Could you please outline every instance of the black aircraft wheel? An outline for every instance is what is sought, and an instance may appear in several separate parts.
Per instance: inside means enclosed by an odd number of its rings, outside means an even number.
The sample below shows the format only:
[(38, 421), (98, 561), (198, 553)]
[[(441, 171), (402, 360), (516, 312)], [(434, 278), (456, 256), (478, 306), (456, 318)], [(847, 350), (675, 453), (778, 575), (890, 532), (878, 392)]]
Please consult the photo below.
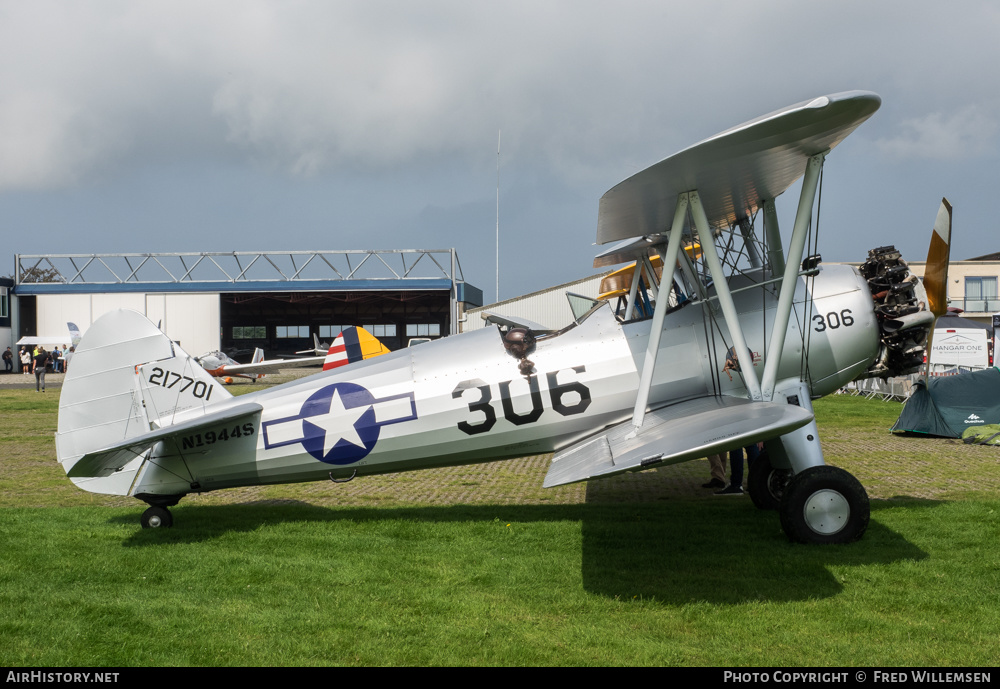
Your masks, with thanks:
[(848, 472), (833, 466), (815, 466), (793, 476), (784, 492), (779, 511), (782, 527), (791, 541), (803, 543), (830, 544), (848, 543), (860, 539), (866, 530), (870, 515), (870, 506), (867, 494), (860, 482)]
[(779, 510), (782, 496), (792, 476), (791, 470), (787, 469), (774, 468), (771, 464), (767, 452), (763, 451), (750, 464), (747, 486), (749, 494), (754, 505), (761, 510)]
[(172, 515), (166, 508), (154, 506), (147, 509), (142, 515), (140, 520), (142, 528), (167, 528), (171, 527), (173, 522)]

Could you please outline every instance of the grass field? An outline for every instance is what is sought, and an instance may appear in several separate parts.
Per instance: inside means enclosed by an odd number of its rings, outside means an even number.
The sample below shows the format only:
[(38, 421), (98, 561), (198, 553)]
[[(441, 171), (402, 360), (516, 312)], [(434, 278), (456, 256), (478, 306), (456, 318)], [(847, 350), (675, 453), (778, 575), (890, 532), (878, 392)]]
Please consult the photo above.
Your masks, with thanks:
[(993, 666), (1000, 655), (997, 618), (1000, 611), (1000, 451), (945, 440), (896, 438), (887, 433), (900, 405), (839, 396), (819, 401), (816, 411), (828, 461), (855, 473), (873, 496), (871, 525), (863, 541), (842, 547), (793, 546), (783, 535), (775, 513), (755, 511), (748, 498), (713, 498), (699, 487), (709, 474), (703, 461), (547, 491), (540, 488), (548, 457), (371, 478), (338, 485), (326, 483), (233, 490), (187, 498), (174, 508), (175, 528), (143, 531), (138, 526), (141, 502), (92, 495), (73, 488), (54, 459), (57, 395), (3, 389), (0, 399), (0, 662), (7, 666), (311, 665), (668, 665)]

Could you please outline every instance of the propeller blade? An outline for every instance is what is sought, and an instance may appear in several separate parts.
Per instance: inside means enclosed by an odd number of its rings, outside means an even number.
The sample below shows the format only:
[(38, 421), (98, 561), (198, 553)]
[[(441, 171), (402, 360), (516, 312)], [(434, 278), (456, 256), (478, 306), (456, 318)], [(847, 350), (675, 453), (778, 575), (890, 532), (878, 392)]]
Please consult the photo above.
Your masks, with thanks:
[(933, 229), (926, 265), (923, 282), (928, 298), (928, 308), (937, 318), (947, 313), (947, 287), (948, 265), (950, 254), (951, 225), (952, 221), (952, 207), (946, 198), (943, 198)]
[(942, 202), (937, 215), (932, 233), (924, 275), (923, 285), (927, 294), (929, 310), (935, 315), (935, 321), (928, 332), (925, 344), (926, 360), (924, 371), (925, 379), (930, 370), (933, 335), (937, 318), (947, 313), (947, 285), (952, 219), (952, 207), (946, 198), (942, 198)]

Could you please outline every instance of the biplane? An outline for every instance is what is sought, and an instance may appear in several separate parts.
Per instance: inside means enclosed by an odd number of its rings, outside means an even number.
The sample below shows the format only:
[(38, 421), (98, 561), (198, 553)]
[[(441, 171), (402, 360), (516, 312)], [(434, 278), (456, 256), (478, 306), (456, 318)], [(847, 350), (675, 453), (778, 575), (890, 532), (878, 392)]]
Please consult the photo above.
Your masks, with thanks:
[(67, 334), (60, 336), (26, 336), (22, 337), (16, 342), (16, 346), (27, 346), (34, 345), (53, 346), (64, 345), (68, 342), (74, 347), (78, 344), (82, 337), (79, 329), (77, 325), (71, 322), (67, 322)]
[[(812, 217), (824, 159), (840, 142), (877, 111), (881, 99), (871, 92), (849, 92), (816, 98), (747, 122), (682, 151), (621, 182), (601, 198), (596, 242), (612, 245), (595, 259), (595, 268), (634, 262), (626, 292), (616, 307), (607, 301), (569, 295), (574, 320), (557, 330), (502, 317), (499, 324), (368, 359), (289, 383), (235, 398), (144, 317), (131, 311), (110, 312), (95, 322), (81, 343), (61, 393), (57, 439), (57, 457), (74, 483), (85, 490), (134, 497), (150, 505), (141, 518), (142, 527), (171, 526), (170, 508), (187, 494), (241, 486), (325, 480), (343, 481), (375, 474), (554, 453), (543, 485), (549, 487), (660, 467), (763, 442), (766, 450), (750, 467), (748, 489), (756, 507), (776, 510), (790, 540), (814, 543), (843, 543), (862, 537), (869, 520), (869, 497), (855, 477), (824, 462), (811, 402), (864, 375), (883, 377), (918, 370), (932, 319), (924, 290), (892, 246), (873, 250), (860, 270), (846, 265), (825, 265), (805, 248), (816, 235)], [(804, 178), (789, 242), (781, 242), (774, 202), (797, 179)]]

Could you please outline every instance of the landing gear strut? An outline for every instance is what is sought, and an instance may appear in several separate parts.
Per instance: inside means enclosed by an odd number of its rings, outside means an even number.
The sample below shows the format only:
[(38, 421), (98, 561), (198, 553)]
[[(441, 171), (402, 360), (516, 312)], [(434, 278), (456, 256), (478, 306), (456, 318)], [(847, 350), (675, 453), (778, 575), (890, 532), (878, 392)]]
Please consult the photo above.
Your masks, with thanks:
[(761, 510), (775, 510), (779, 509), (783, 494), (792, 476), (792, 470), (772, 467), (767, 450), (760, 453), (750, 464), (747, 486), (750, 497), (756, 507)]
[(865, 533), (870, 517), (870, 506), (868, 496), (859, 481), (848, 472), (833, 466), (815, 466), (804, 470), (791, 478), (782, 496), (779, 511), (782, 527), (791, 541), (803, 543), (828, 544), (848, 543), (858, 540)]

